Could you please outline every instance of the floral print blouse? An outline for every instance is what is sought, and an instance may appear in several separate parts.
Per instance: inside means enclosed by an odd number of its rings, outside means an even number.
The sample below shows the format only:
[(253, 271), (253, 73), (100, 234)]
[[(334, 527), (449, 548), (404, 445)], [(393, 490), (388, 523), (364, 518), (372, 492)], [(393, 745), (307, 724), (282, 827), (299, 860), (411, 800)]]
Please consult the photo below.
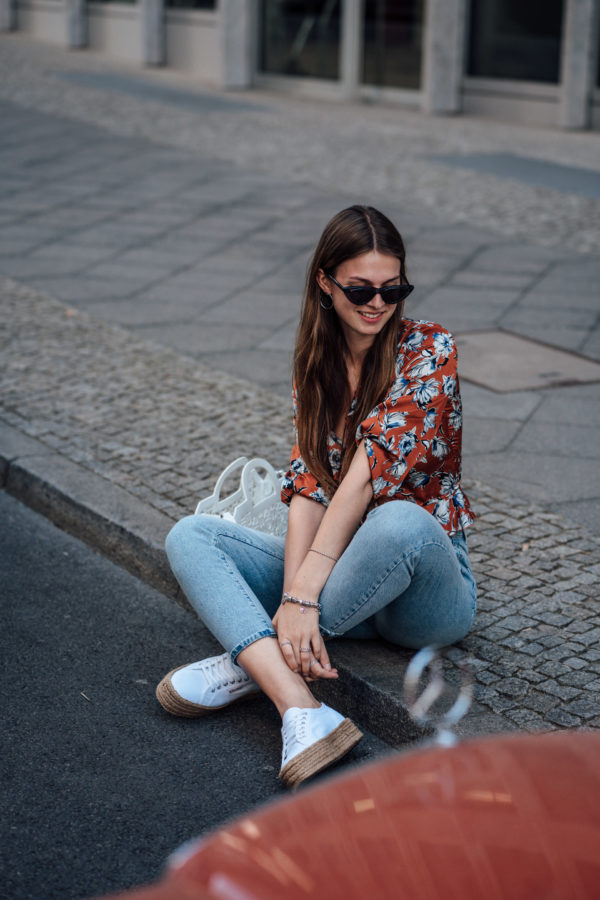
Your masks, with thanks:
[[(405, 329), (399, 340), (394, 380), (386, 397), (357, 428), (355, 438), (357, 444), (363, 441), (370, 464), (373, 495), (371, 507), (397, 498), (419, 504), (432, 514), (450, 535), (471, 525), (474, 519), (469, 502), (460, 486), (461, 464), (462, 410), (457, 371), (457, 351), (452, 334), (433, 322), (405, 320)], [(294, 493), (301, 493), (327, 506), (330, 499), (303, 462), (296, 440), (291, 457), (291, 464), (283, 482), (281, 494), (283, 502), (289, 503)], [(329, 460), (334, 478), (339, 477), (343, 447), (338, 436), (332, 433), (329, 439)]]

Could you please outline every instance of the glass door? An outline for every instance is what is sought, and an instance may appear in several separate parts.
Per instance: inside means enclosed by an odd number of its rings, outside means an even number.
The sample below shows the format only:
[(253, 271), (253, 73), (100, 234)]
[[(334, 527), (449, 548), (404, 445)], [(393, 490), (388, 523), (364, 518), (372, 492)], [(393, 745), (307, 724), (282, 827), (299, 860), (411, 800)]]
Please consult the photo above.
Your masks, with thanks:
[(424, 0), (364, 0), (363, 23), (363, 62), (362, 83), (373, 86), (409, 89), (419, 89), (421, 85), (421, 71), (424, 16)]
[(303, 2), (296, 0), (262, 0), (260, 19), (260, 69), (264, 73), (324, 79), (340, 79), (341, 6), (341, 0), (311, 0)]
[(559, 83), (560, 59), (560, 47), (564, 5), (563, 0), (526, 0), (472, 0), (470, 12), (470, 25), (468, 71), (469, 76), (554, 83)]

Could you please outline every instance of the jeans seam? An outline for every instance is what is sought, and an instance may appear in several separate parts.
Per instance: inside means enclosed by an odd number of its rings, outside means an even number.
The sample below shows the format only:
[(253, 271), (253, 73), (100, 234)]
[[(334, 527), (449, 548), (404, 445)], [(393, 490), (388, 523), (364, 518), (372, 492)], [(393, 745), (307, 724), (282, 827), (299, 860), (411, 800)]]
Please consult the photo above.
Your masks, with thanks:
[(244, 537), (232, 534), (226, 531), (215, 530), (213, 538), (213, 545), (218, 552), (223, 552), (220, 548), (216, 546), (216, 542), (217, 538), (222, 537), (250, 546), (254, 549), (262, 552), (280, 561), (284, 561), (284, 556), (274, 553), (262, 546)]
[(436, 540), (429, 540), (416, 547), (412, 548), (411, 550), (397, 558), (394, 563), (385, 570), (377, 581), (372, 584), (368, 591), (363, 594), (358, 600), (354, 606), (346, 616), (337, 620), (331, 627), (335, 632), (340, 627), (364, 607), (374, 594), (396, 569), (398, 565), (407, 559), (415, 553), (421, 551), (428, 546), (437, 546), (445, 550), (444, 544)]
[[(235, 582), (240, 590), (242, 595), (252, 609), (260, 615), (261, 614), (268, 619), (265, 608), (260, 601), (246, 590), (246, 583), (235, 569), (229, 565), (229, 557), (216, 543), (218, 537), (230, 537), (235, 540), (239, 539), (230, 535), (215, 531), (212, 541), (212, 545), (214, 550), (219, 556), (225, 568)], [(255, 548), (253, 549), (265, 549), (259, 547), (248, 541), (241, 541)], [(273, 556), (273, 554), (268, 553), (268, 555)]]

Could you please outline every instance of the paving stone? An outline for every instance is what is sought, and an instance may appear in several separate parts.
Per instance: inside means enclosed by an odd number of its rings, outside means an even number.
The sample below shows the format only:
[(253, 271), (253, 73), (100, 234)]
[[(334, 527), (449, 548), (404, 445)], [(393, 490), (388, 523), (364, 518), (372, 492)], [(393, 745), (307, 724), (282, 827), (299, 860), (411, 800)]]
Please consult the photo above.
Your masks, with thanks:
[(558, 590), (555, 595), (558, 602), (567, 605), (573, 603), (580, 603), (585, 600), (585, 595), (578, 591), (570, 591), (572, 590), (562, 591)]
[(528, 709), (509, 709), (505, 711), (505, 715), (514, 722), (521, 728), (529, 732), (549, 731), (549, 727), (548, 723), (543, 717)]
[(476, 699), (488, 706), (493, 712), (500, 713), (515, 706), (515, 700), (512, 698), (500, 696), (496, 690), (491, 688), (475, 685), (474, 695)]
[(540, 693), (537, 691), (533, 691), (522, 698), (521, 704), (528, 708), (536, 711), (543, 715), (549, 710), (555, 708), (560, 702), (558, 697), (546, 694)]
[(529, 691), (530, 687), (529, 683), (525, 680), (512, 677), (514, 678), (506, 678), (496, 685), (496, 689), (500, 694), (504, 694), (510, 697), (519, 698), (523, 697)]
[(557, 678), (561, 675), (568, 674), (571, 670), (564, 664), (557, 660), (547, 660), (538, 666), (538, 671), (543, 674), (552, 678)]
[(585, 622), (579, 621), (572, 621), (567, 625), (565, 630), (571, 633), (578, 634), (584, 634), (589, 631), (592, 625), (589, 621)]
[(533, 627), (537, 624), (535, 620), (526, 616), (514, 615), (505, 617), (500, 621), (503, 626), (512, 630), (519, 630)]
[(566, 616), (556, 613), (547, 613), (544, 617), (544, 621), (548, 624), (554, 625), (559, 628), (562, 628), (569, 625), (572, 621), (571, 617)]
[(480, 628), (479, 622), (476, 628), (477, 632), (483, 632), (488, 640), (496, 641), (506, 643), (507, 646), (512, 646), (511, 641), (516, 640), (512, 634), (508, 629), (497, 626), (486, 627), (483, 623)]
[(561, 645), (556, 646), (551, 649), (548, 649), (545, 653), (545, 658), (548, 660), (562, 660), (570, 656), (575, 656), (579, 657), (585, 648), (584, 644), (575, 645), (566, 642)]
[(594, 680), (595, 676), (594, 673), (581, 671), (579, 672), (568, 672), (557, 676), (559, 682), (566, 685), (584, 687), (590, 682)]
[(565, 709), (560, 708), (556, 708), (546, 713), (545, 720), (565, 728), (576, 727), (574, 728), (580, 727), (583, 720)]
[(600, 698), (594, 697), (579, 699), (569, 704), (568, 708), (569, 712), (586, 720), (590, 719), (600, 714)]
[(585, 660), (578, 657), (570, 657), (564, 660), (564, 664), (569, 667), (573, 669), (582, 669), (588, 667), (588, 661)]
[(531, 683), (535, 685), (545, 680), (546, 680), (546, 676), (535, 670), (531, 669), (519, 669), (517, 673), (519, 677), (525, 679)]
[(477, 682), (483, 685), (489, 685), (499, 681), (501, 676), (498, 675), (493, 672), (486, 670), (482, 670), (477, 673)]
[(587, 632), (585, 636), (587, 645), (591, 645), (600, 642), (600, 628), (595, 628), (588, 632)]
[(539, 684), (538, 689), (557, 697), (564, 701), (569, 701), (581, 694), (581, 688), (573, 688), (559, 684), (558, 682), (552, 679), (548, 679), (548, 680)]

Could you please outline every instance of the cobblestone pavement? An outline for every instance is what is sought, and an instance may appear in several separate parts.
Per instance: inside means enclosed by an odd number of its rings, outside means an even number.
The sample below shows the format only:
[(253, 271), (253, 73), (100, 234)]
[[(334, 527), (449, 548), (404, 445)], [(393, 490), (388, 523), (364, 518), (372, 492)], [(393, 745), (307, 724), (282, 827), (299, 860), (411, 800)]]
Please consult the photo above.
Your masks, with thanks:
[[(278, 426), (290, 418), (287, 400), (212, 369), (57, 302), (28, 288), (5, 279), (0, 285), (3, 300), (2, 351), (6, 365), (0, 383), (2, 406), (0, 420), (39, 441), (175, 519), (191, 511), (198, 497), (207, 494), (223, 464), (223, 430), (245, 455), (263, 455), (284, 466), (291, 436)], [(525, 730), (600, 725), (600, 618), (597, 596), (600, 567), (600, 539), (531, 503), (518, 502), (493, 486), (467, 482), (479, 519), (468, 537), (479, 590), (479, 610), (472, 634), (449, 652), (449, 661), (469, 658), (476, 678), (476, 702), (462, 730), (469, 735), (518, 727)], [(401, 680), (397, 662), (405, 663), (410, 654), (368, 644), (368, 676), (384, 689), (397, 694)], [(230, 415), (232, 396), (244, 415)]]
[[(259, 92), (233, 95), (199, 90), (168, 73), (140, 73), (117, 68), (91, 53), (69, 54), (10, 35), (0, 37), (0, 102), (4, 123), (0, 146), (0, 274), (2, 357), (0, 420), (172, 519), (190, 511), (235, 452), (224, 454), (222, 438), (245, 455), (262, 455), (283, 466), (289, 451), (289, 365), (302, 280), (309, 251), (325, 220), (340, 207), (360, 200), (380, 204), (400, 223), (407, 241), (411, 279), (417, 284), (411, 314), (443, 321), (461, 338), (486, 330), (496, 339), (508, 331), (530, 340), (522, 357), (532, 358), (545, 346), (546, 387), (501, 391), (503, 373), (491, 374), (491, 383), (464, 379), (466, 487), (480, 515), (469, 542), (480, 589), (480, 609), (472, 635), (449, 656), (471, 655), (478, 695), (465, 734), (508, 728), (536, 729), (600, 724), (600, 622), (598, 608), (600, 493), (598, 478), (600, 390), (594, 376), (586, 384), (552, 383), (557, 347), (577, 361), (600, 359), (597, 250), (600, 246), (600, 204), (596, 197), (446, 165), (432, 156), (509, 152), (574, 168), (589, 179), (599, 170), (597, 134), (564, 134), (471, 119), (433, 119), (387, 107), (306, 101)], [(339, 654), (385, 691), (397, 694), (397, 650), (340, 646)]]
[[(536, 187), (516, 179), (442, 166), (430, 158), (437, 153), (469, 154), (510, 149), (536, 161), (576, 164), (578, 176), (596, 177), (598, 135), (570, 135), (468, 119), (431, 119), (389, 107), (304, 101), (256, 92), (234, 95), (195, 90), (167, 73), (147, 74), (113, 67), (93, 54), (70, 54), (11, 35), (0, 37), (0, 101), (4, 127), (0, 149), (0, 271), (80, 309), (288, 397), (291, 355), (306, 261), (324, 222), (338, 209), (358, 200), (380, 204), (400, 225), (407, 243), (409, 274), (416, 286), (407, 314), (442, 322), (456, 334), (461, 354), (465, 411), (465, 468), (481, 482), (490, 481), (600, 531), (600, 488), (596, 474), (600, 453), (600, 364), (584, 384), (550, 377), (561, 367), (552, 348), (598, 360), (600, 356), (597, 259), (566, 248), (594, 249), (600, 203), (591, 184), (589, 197), (567, 190)], [(526, 339), (519, 357), (509, 360), (517, 389), (506, 390), (506, 367), (479, 377), (485, 365), (471, 365), (471, 381), (466, 380), (465, 340), (480, 345), (484, 331), (493, 347), (507, 330)], [(517, 370), (535, 359), (543, 376), (534, 388)], [(571, 356), (577, 382), (581, 356)], [(424, 178), (432, 191), (426, 197), (419, 186)]]
[[(589, 252), (600, 250), (600, 203), (591, 197), (571, 195), (481, 173), (450, 169), (432, 157), (494, 152), (506, 152), (600, 173), (597, 133), (565, 133), (467, 117), (427, 118), (418, 113), (390, 106), (313, 101), (266, 91), (222, 94), (196, 88), (193, 81), (168, 70), (151, 71), (112, 64), (90, 51), (71, 53), (30, 41), (19, 34), (0, 36), (0, 97), (20, 105), (94, 124), (115, 134), (151, 140), (197, 153), (200, 148), (205, 157), (260, 171), (291, 181), (307, 181), (327, 187), (340, 184), (360, 194), (393, 196), (418, 201), (448, 222), (464, 222), (512, 237), (519, 234), (528, 241)], [(165, 103), (165, 88), (183, 92)], [(154, 100), (150, 89), (153, 83), (157, 88)]]

